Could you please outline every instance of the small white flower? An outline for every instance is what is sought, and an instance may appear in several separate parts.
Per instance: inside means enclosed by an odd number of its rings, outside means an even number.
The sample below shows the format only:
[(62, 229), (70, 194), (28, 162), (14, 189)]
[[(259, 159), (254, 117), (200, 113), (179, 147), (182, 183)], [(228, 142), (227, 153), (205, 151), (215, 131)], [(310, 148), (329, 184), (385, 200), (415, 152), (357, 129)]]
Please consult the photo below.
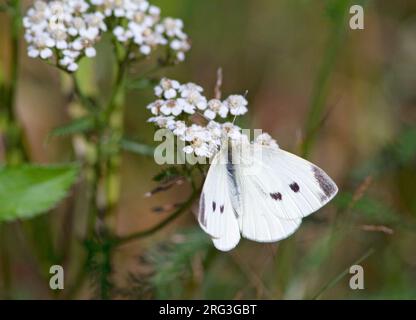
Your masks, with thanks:
[(176, 56), (177, 57), (177, 61), (180, 62), (184, 61), (185, 59), (185, 54), (182, 52), (178, 52)]
[(40, 57), (43, 59), (47, 59), (51, 57), (52, 57), (53, 53), (51, 49), (49, 48), (45, 48), (40, 51)]
[(186, 131), (187, 127), (184, 121), (176, 121), (169, 129), (176, 135), (182, 138), (184, 135)]
[(88, 28), (80, 30), (80, 36), (85, 40), (83, 41), (88, 41), (92, 42), (95, 41), (99, 34), (99, 29), (95, 27), (88, 27)]
[(86, 56), (92, 58), (90, 57), (95, 57), (96, 55), (96, 49), (93, 47), (87, 47), (85, 50), (85, 52)]
[(67, 30), (68, 34), (71, 36), (75, 36), (79, 35), (80, 31), (81, 30), (86, 28), (86, 24), (85, 20), (80, 17), (74, 17), (71, 22)]
[(85, 22), (90, 28), (94, 28), (104, 32), (107, 31), (107, 26), (105, 23), (105, 16), (100, 12), (92, 12), (94, 13), (85, 14), (83, 17), (85, 21)]
[(247, 106), (248, 102), (247, 101), (243, 96), (239, 95), (230, 95), (224, 102), (225, 106), (229, 109), (229, 112), (233, 115), (241, 115), (245, 114), (248, 110), (246, 106)]
[(159, 7), (153, 5), (149, 7), (149, 14), (153, 16), (159, 16), (161, 11)]
[(194, 153), (198, 156), (203, 157), (210, 157), (212, 154), (208, 143), (204, 142), (203, 140), (199, 138), (195, 138), (191, 143), (190, 145), (183, 147), (183, 151), (188, 154)]
[(225, 138), (229, 138), (232, 140), (236, 140), (240, 139), (242, 135), (241, 130), (241, 128), (237, 126), (232, 123), (228, 122), (222, 124), (222, 131), (223, 135)]
[(178, 51), (179, 50), (182, 48), (182, 42), (179, 40), (176, 39), (174, 40), (170, 43), (170, 47), (174, 50)]
[(212, 120), (216, 117), (216, 113), (210, 109), (206, 109), (204, 112), (204, 116), (210, 120)]
[(165, 115), (171, 115), (177, 116), (182, 113), (182, 109), (181, 105), (175, 100), (172, 99), (165, 101), (164, 102), (160, 109), (161, 113)]
[(76, 13), (82, 13), (86, 11), (89, 7), (89, 5), (83, 0), (67, 0), (68, 4), (73, 8)]
[(163, 128), (167, 128), (175, 121), (173, 116), (157, 116), (148, 119), (148, 122), (155, 123), (158, 127)]
[(210, 136), (212, 140), (215, 144), (216, 146), (220, 146), (221, 145), (222, 131), (221, 124), (215, 121), (210, 121), (207, 126), (207, 130), (209, 131)]
[(74, 72), (78, 69), (78, 64), (74, 63), (70, 63), (67, 68), (69, 70), (67, 71)]
[(184, 152), (188, 154), (190, 154), (194, 152), (194, 151), (193, 147), (188, 145), (189, 146), (185, 146), (183, 149)]
[(32, 58), (36, 58), (39, 57), (39, 53), (40, 54), (39, 50), (33, 47), (34, 46), (29, 46), (28, 49), (28, 56)]
[(63, 66), (68, 66), (68, 65), (73, 63), (74, 61), (74, 59), (73, 59), (68, 56), (64, 56), (59, 62), (60, 65)]
[(75, 50), (64, 50), (63, 53), (64, 56), (67, 56), (74, 59), (78, 58), (80, 54), (80, 52)]
[(162, 97), (162, 96), (167, 99), (170, 99), (176, 97), (177, 93), (177, 91), (180, 87), (180, 85), (178, 81), (165, 78), (163, 78), (158, 85), (154, 88), (154, 92), (157, 97)]
[(149, 55), (151, 52), (151, 47), (147, 45), (144, 45), (140, 46), (140, 52), (144, 55)]
[(162, 105), (166, 102), (163, 100), (156, 100), (147, 106), (147, 109), (149, 109), (153, 115), (159, 115), (161, 110)]
[(208, 108), (204, 111), (204, 116), (211, 120), (213, 120), (216, 116), (218, 113), (222, 118), (226, 118), (228, 113), (228, 109), (220, 100), (216, 99), (211, 99), (208, 103)]
[(179, 19), (176, 19), (168, 17), (162, 21), (163, 32), (169, 37), (179, 37), (179, 38), (183, 37), (183, 30), (182, 32), (183, 25), (183, 21)]
[(177, 101), (181, 106), (184, 112), (190, 114), (194, 114), (195, 112), (195, 106), (191, 104), (186, 100), (182, 98), (178, 98)]
[(272, 147), (273, 148), (279, 148), (279, 147), (276, 141), (267, 133), (263, 133), (256, 137), (255, 142), (255, 143), (263, 145)]
[(175, 98), (177, 94), (176, 90), (172, 88), (169, 89), (163, 92), (165, 93), (163, 94), (164, 98), (169, 99)]
[(192, 124), (191, 126), (187, 128), (184, 136), (184, 140), (187, 141), (191, 141), (197, 138), (205, 141), (209, 141), (210, 137), (209, 131), (205, 128), (201, 126), (196, 124)]
[(191, 91), (187, 91), (187, 93), (185, 96), (182, 90), (182, 97), (184, 97), (187, 103), (194, 106), (200, 110), (202, 110), (206, 109), (207, 105), (207, 99), (197, 90), (193, 90)]
[(113, 33), (116, 37), (118, 41), (123, 43), (127, 41), (133, 37), (133, 34), (131, 30), (127, 30), (120, 26), (116, 26), (118, 27), (114, 28)]
[(192, 93), (196, 91), (197, 92), (201, 93), (203, 92), (203, 88), (200, 86), (193, 83), (188, 83), (181, 86), (180, 87), (181, 96), (185, 98), (189, 96)]

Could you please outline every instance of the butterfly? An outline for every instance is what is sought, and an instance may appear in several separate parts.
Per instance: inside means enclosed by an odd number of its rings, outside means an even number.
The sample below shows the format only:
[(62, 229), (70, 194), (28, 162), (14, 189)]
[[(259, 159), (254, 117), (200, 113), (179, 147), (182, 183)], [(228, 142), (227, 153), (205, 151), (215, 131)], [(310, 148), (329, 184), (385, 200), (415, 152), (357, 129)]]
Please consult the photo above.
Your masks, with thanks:
[(202, 229), (211, 236), (214, 246), (221, 251), (228, 251), (234, 248), (239, 242), (241, 237), (259, 242), (274, 242), (287, 238), (297, 230), (301, 223), (303, 218), (316, 211), (329, 202), (336, 194), (338, 189), (335, 183), (322, 169), (306, 160), (279, 148), (241, 140), (225, 143), (213, 158), (205, 180), (199, 202), (198, 221)]

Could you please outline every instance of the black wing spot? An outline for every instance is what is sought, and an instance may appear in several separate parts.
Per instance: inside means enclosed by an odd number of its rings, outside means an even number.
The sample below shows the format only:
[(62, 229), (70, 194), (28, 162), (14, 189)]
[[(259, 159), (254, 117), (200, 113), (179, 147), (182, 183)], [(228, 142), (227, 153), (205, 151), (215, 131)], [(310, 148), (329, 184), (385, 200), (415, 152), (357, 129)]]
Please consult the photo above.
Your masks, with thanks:
[(300, 188), (298, 184), (295, 182), (293, 182), (293, 183), (289, 185), (293, 192), (294, 191), (295, 193), (299, 192)]
[(216, 208), (216, 202), (214, 201), (213, 200), (212, 205), (213, 212), (215, 212)]
[(279, 192), (275, 192), (277, 193), (270, 193), (270, 195), (272, 199), (277, 201), (278, 200), (282, 200), (282, 194)]
[(224, 205), (221, 205), (220, 208), (220, 212), (223, 213), (224, 211)]
[(326, 197), (329, 197), (335, 193), (336, 189), (333, 182), (332, 182), (322, 170), (314, 166), (312, 167), (314, 174), (314, 176), (319, 185), (319, 186), (324, 193)]

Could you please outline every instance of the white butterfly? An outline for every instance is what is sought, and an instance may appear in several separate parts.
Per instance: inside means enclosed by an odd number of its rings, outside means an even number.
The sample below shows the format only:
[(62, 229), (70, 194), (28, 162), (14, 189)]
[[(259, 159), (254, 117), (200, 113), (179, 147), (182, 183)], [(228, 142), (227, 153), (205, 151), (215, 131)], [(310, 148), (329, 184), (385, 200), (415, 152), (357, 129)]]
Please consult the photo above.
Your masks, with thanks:
[(318, 210), (332, 199), (336, 194), (338, 190), (337, 186), (325, 172), (313, 164), (295, 155), (278, 148), (245, 142), (232, 142), (229, 146), (222, 147), (214, 157), (205, 181), (200, 199), (198, 219), (200, 226), (212, 237), (215, 247), (222, 251), (229, 251), (237, 245), (241, 237), (260, 242), (274, 242), (288, 237), (300, 226), (302, 218)]

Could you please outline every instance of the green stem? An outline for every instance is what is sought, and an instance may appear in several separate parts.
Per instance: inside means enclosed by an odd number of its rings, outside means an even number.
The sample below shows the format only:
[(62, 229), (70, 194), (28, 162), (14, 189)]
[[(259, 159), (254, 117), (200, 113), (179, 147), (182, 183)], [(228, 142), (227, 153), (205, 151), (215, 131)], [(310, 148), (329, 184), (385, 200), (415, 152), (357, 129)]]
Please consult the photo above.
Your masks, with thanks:
[[(92, 190), (91, 209), (95, 218), (90, 225), (90, 229), (97, 224), (97, 219), (99, 219), (101, 228), (99, 236), (102, 243), (100, 252), (99, 271), (99, 294), (101, 299), (105, 300), (111, 297), (112, 282), (111, 284), (112, 265), (111, 263), (113, 250), (112, 237), (104, 220), (106, 215), (111, 211), (118, 201), (118, 190), (115, 192), (117, 195), (113, 196), (112, 190), (118, 187), (118, 173), (120, 152), (118, 151), (114, 154), (106, 152), (104, 148), (108, 139), (112, 142), (113, 138), (122, 137), (123, 127), (122, 121), (123, 109), (122, 103), (118, 101), (124, 91), (124, 81), (129, 61), (130, 44), (122, 60), (117, 54), (118, 66), (114, 86), (107, 106), (98, 120), (97, 126), (98, 140), (96, 143), (96, 157), (94, 165), (94, 176), (92, 184)], [(97, 199), (100, 183), (104, 183), (106, 189), (106, 193), (104, 203), (102, 207), (98, 207)], [(112, 119), (116, 111), (120, 111), (120, 119), (121, 123), (113, 124)], [(113, 189), (112, 182), (116, 185)]]
[(317, 134), (321, 126), (324, 115), (326, 102), (329, 91), (330, 78), (335, 66), (340, 47), (343, 42), (346, 31), (346, 18), (349, 10), (347, 10), (350, 0), (343, 0), (342, 2), (338, 3), (334, 13), (335, 15), (331, 33), (327, 41), (326, 51), (325, 51), (313, 90), (309, 111), (304, 130), (305, 134), (305, 139), (302, 145), (302, 156), (307, 158), (316, 140)]
[(112, 92), (109, 102), (105, 110), (104, 117), (104, 124), (107, 124), (110, 120), (113, 113), (117, 107), (116, 99), (121, 93), (126, 73), (129, 60), (128, 58), (129, 52), (131, 50), (127, 50), (126, 56), (123, 61), (119, 62), (113, 91)]
[(1, 262), (2, 278), (2, 282), (3, 299), (11, 299), (11, 282), (12, 284), (11, 278), (10, 257), (10, 253), (8, 249), (7, 233), (6, 226), (0, 224), (0, 244)]
[(5, 136), (6, 140), (6, 159), (9, 164), (17, 164), (23, 161), (28, 161), (28, 156), (24, 147), (22, 131), (15, 114), (16, 95), (18, 83), (19, 61), (20, 48), (19, 47), (19, 39), (21, 24), (20, 0), (10, 0), (11, 14), (10, 24), (11, 36), (10, 55), (11, 59), (10, 64), (10, 78), (8, 86), (6, 87), (5, 98), (5, 108), (6, 130)]
[[(319, 290), (317, 294), (311, 299), (316, 300), (322, 295), (322, 294), (333, 287), (343, 278), (349, 273), (350, 267), (347, 267), (345, 270), (331, 280)], [(369, 250), (365, 252), (362, 256), (352, 263), (351, 266), (359, 264), (365, 260), (376, 251), (372, 248), (369, 249)]]
[[(93, 100), (88, 97), (89, 96), (84, 95), (79, 85), (78, 79), (77, 78), (75, 74), (71, 74), (73, 79), (74, 89), (75, 93), (78, 97), (80, 101), (81, 104), (88, 110), (93, 113), (97, 113), (99, 111)], [(66, 72), (68, 71), (64, 70), (62, 70)]]
[(102, 260), (100, 266), (99, 280), (100, 292), (100, 298), (103, 300), (107, 300), (111, 297), (111, 293), (112, 285), (110, 277), (112, 272), (112, 266), (111, 262), (112, 258), (112, 244), (109, 242), (105, 242), (102, 246)]
[(176, 210), (169, 216), (153, 227), (149, 229), (142, 231), (136, 232), (126, 236), (118, 237), (113, 240), (113, 244), (116, 246), (122, 245), (128, 242), (149, 236), (155, 233), (163, 228), (178, 217), (189, 209), (200, 193), (200, 189), (193, 191), (189, 198)]
[[(11, 59), (10, 64), (11, 69), (9, 83), (5, 89), (4, 103), (5, 107), (4, 113), (5, 117), (5, 154), (7, 164), (12, 165), (17, 164), (28, 159), (28, 157), (23, 143), (22, 132), (15, 115), (16, 94), (18, 82), (19, 52), (19, 40), (21, 21), (20, 0), (13, 0), (9, 2), (12, 15), (10, 20), (11, 40), (10, 49), (11, 47), (10, 55)], [(8, 249), (7, 233), (6, 226), (0, 224), (0, 240), (1, 262), (4, 298), (10, 298), (12, 283), (10, 260), (10, 253)]]
[(100, 211), (97, 201), (99, 188), (100, 178), (102, 175), (102, 170), (100, 161), (101, 155), (101, 150), (100, 141), (96, 141), (96, 153), (95, 157), (94, 162), (91, 166), (92, 173), (91, 182), (90, 180), (91, 187), (89, 197), (89, 216), (87, 228), (87, 238), (94, 234), (97, 221)]
[[(114, 144), (118, 145), (123, 136), (124, 128), (123, 122), (124, 110), (124, 96), (125, 88), (124, 84), (130, 60), (129, 56), (132, 46), (131, 42), (123, 55), (117, 54), (118, 66), (113, 89), (108, 103), (104, 111), (102, 119), (102, 137), (105, 139), (110, 141), (110, 153), (106, 152), (106, 156), (103, 160), (104, 179), (106, 194), (106, 212), (112, 212), (114, 207), (116, 206), (119, 198), (119, 170), (121, 159), (121, 153), (118, 148), (114, 146)], [(117, 121), (113, 121), (115, 114), (117, 117)]]

